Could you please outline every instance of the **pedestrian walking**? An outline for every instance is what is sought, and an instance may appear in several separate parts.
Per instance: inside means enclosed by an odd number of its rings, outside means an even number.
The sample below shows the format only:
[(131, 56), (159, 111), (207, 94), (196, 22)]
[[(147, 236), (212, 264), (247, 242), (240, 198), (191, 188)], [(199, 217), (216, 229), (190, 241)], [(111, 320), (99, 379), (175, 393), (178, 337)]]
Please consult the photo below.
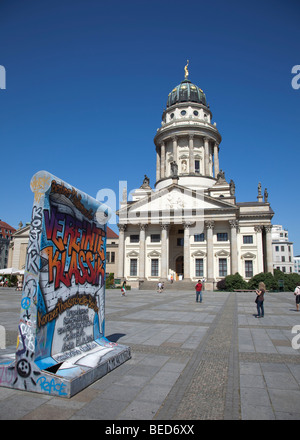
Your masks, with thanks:
[(202, 303), (202, 284), (200, 280), (198, 280), (198, 282), (195, 287), (196, 293), (196, 302), (199, 302), (199, 298), (200, 299), (200, 303)]
[(264, 316), (264, 295), (265, 291), (263, 288), (259, 290), (256, 290), (256, 294), (257, 296), (255, 301), (257, 305), (257, 313), (258, 313), (256, 317), (259, 318), (265, 317)]
[(121, 292), (122, 292), (122, 296), (125, 296), (126, 292), (126, 282), (125, 279), (122, 285)]
[(159, 281), (157, 285), (157, 292), (160, 293), (161, 293), (162, 289), (162, 283)]
[(296, 307), (297, 311), (299, 311), (300, 297), (300, 286), (297, 286), (295, 289), (294, 293), (296, 302)]

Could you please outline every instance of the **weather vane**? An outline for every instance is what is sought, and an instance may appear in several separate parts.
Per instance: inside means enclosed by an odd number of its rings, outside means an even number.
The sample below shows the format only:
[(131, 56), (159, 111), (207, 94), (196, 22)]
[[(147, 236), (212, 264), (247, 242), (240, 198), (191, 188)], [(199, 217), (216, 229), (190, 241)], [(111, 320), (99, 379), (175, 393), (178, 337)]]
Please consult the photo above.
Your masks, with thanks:
[(189, 60), (187, 60), (187, 63), (185, 67), (184, 66), (185, 74), (185, 79), (187, 79), (189, 74), (188, 70)]

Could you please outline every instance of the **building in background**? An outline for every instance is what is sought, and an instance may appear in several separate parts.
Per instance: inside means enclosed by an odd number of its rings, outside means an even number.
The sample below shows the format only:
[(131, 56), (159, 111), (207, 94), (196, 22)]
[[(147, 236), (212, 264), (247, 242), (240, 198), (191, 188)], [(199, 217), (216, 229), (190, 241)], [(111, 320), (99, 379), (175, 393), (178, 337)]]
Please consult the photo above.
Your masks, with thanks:
[(217, 282), (230, 274), (240, 273), (247, 280), (259, 272), (273, 272), (271, 221), (274, 214), (269, 204), (267, 189), (263, 191), (259, 182), (256, 201), (241, 203), (236, 201), (236, 193), (234, 180), (227, 181), (219, 159), (221, 136), (212, 117), (212, 113), (203, 90), (189, 80), (187, 66), (185, 66), (185, 80), (171, 90), (167, 99), (167, 104), (162, 116), (161, 127), (157, 129), (154, 140), (156, 152), (156, 175), (155, 190), (151, 188), (149, 178), (145, 175), (142, 185), (132, 194), (132, 200), (128, 201), (125, 193), (118, 212), (119, 220), (119, 255), (118, 278), (125, 279), (134, 287), (145, 281), (156, 281), (169, 279), (194, 281), (205, 277), (205, 289), (210, 290), (215, 288)]
[(0, 269), (2, 269), (10, 267), (8, 263), (9, 261), (9, 247), (12, 237), (16, 230), (16, 229), (11, 226), (5, 222), (1, 220), (0, 221)]
[(273, 265), (274, 269), (278, 269), (285, 273), (290, 273), (294, 272), (293, 242), (289, 241), (288, 230), (284, 229), (282, 225), (273, 225), (272, 232), (272, 237), (273, 259)]
[(298, 256), (294, 256), (294, 270), (292, 270), (296, 273), (300, 274), (300, 255), (296, 255)]
[(108, 227), (107, 226), (107, 231), (106, 252), (106, 274), (108, 275), (113, 272), (115, 278), (117, 276), (118, 258), (118, 244), (119, 236), (112, 230)]
[(9, 248), (8, 267), (13, 267), (21, 270), (25, 269), (26, 257), (27, 249), (29, 238), (30, 227), (30, 223), (28, 223), (23, 227), (22, 223), (19, 224), (19, 229), (12, 235), (12, 239)]

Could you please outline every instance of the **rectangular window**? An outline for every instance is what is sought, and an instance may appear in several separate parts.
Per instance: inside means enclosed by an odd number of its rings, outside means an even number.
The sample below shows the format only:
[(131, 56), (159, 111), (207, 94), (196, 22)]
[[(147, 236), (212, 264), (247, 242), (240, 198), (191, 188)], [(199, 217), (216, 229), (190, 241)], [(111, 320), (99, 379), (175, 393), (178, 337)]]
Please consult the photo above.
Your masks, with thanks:
[(130, 276), (137, 276), (137, 259), (130, 259)]
[(106, 262), (109, 263), (110, 263), (110, 252), (106, 252)]
[(275, 246), (275, 251), (278, 252), (279, 252), (279, 246)]
[(247, 235), (243, 236), (243, 244), (253, 244), (253, 236), (251, 235)]
[(228, 241), (228, 233), (217, 233), (217, 241)]
[(152, 243), (159, 242), (160, 242), (160, 234), (151, 234), (151, 241)]
[(253, 261), (251, 260), (245, 260), (245, 276), (246, 278), (250, 278), (253, 277)]
[(151, 276), (159, 276), (159, 260), (157, 259), (151, 259)]
[(200, 233), (202, 234), (195, 234), (194, 237), (194, 242), (204, 242), (204, 233)]
[(225, 258), (220, 258), (219, 261), (219, 276), (222, 277), (226, 277), (227, 275), (227, 259)]
[(199, 160), (195, 160), (195, 173), (200, 173), (200, 162)]
[(196, 277), (203, 277), (204, 273), (203, 266), (203, 259), (196, 259), (195, 262), (195, 273)]
[(115, 252), (111, 252), (111, 263), (115, 263)]
[(184, 238), (177, 238), (177, 246), (184, 246)]
[(138, 243), (139, 241), (139, 235), (130, 235), (130, 243)]
[(281, 246), (281, 251), (284, 252), (285, 250), (284, 246)]

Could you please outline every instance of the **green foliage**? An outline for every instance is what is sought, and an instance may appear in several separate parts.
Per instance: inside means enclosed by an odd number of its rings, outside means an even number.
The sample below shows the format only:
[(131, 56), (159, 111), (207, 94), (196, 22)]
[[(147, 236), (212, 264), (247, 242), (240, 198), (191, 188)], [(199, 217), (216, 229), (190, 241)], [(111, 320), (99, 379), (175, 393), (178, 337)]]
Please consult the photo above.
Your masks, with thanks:
[(237, 273), (233, 275), (229, 275), (225, 277), (226, 291), (233, 291), (236, 289), (246, 289), (248, 288), (248, 284), (247, 283), (242, 277), (239, 273)]
[(218, 290), (230, 291), (234, 291), (236, 289), (248, 289), (254, 290), (258, 289), (260, 283), (264, 283), (267, 291), (273, 291), (294, 291), (296, 286), (300, 284), (300, 275), (295, 273), (290, 273), (288, 274), (275, 269), (273, 274), (269, 272), (267, 273), (262, 272), (254, 276), (247, 282), (242, 278), (240, 274), (236, 273), (235, 275), (229, 275), (224, 278), (217, 283)]
[(108, 289), (112, 288), (112, 287), (114, 284), (114, 273), (110, 273), (108, 277), (106, 279), (105, 283), (105, 287)]
[(237, 273), (233, 275), (228, 275), (223, 279), (218, 282), (217, 285), (218, 290), (230, 291), (234, 291), (236, 289), (247, 289), (248, 284), (247, 283), (242, 277), (239, 273)]
[(226, 289), (226, 283), (225, 279), (221, 279), (223, 280), (218, 281), (217, 285), (217, 289), (220, 290), (225, 291)]
[(266, 287), (266, 290), (278, 290), (278, 284), (275, 279), (271, 272), (265, 273), (263, 272), (258, 274), (251, 278), (248, 282), (248, 289), (258, 289), (260, 281), (264, 283)]

